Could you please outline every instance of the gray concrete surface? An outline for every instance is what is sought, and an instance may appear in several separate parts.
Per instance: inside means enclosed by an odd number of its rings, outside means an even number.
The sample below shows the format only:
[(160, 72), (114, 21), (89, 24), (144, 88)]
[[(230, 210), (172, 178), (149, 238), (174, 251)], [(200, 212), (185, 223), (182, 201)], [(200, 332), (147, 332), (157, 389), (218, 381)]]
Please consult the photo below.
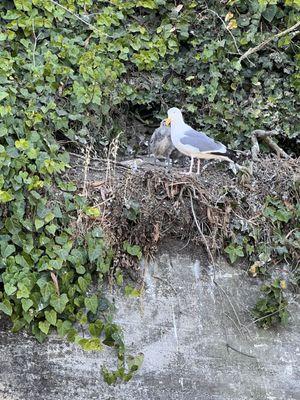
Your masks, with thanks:
[[(102, 353), (86, 352), (55, 337), (41, 345), (24, 333), (16, 335), (2, 329), (0, 333), (0, 400), (90, 400), (94, 399), (113, 400), (172, 400), (300, 400), (300, 331), (299, 304), (295, 300), (291, 307), (294, 317), (287, 328), (274, 331), (263, 331), (250, 324), (249, 310), (257, 297), (258, 284), (240, 269), (224, 264), (216, 269), (216, 279), (221, 287), (217, 288), (212, 281), (213, 269), (206, 265), (201, 255), (179, 254), (165, 250), (151, 265), (147, 265), (145, 273), (146, 289), (141, 299), (125, 298), (119, 293), (113, 293), (118, 308), (117, 319), (124, 327), (127, 344), (132, 352), (144, 352), (145, 360), (142, 368), (130, 383), (110, 387), (103, 382), (100, 372), (100, 366), (104, 361), (109, 365), (114, 359), (108, 350)], [(226, 348), (226, 343), (254, 358)]]

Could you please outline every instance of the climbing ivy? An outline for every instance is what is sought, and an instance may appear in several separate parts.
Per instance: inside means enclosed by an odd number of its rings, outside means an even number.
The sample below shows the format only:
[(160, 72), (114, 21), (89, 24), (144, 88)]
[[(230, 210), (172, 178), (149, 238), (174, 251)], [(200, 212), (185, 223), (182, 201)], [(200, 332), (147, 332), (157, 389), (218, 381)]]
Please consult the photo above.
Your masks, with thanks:
[(297, 290), (299, 286), (300, 214), (299, 202), (283, 201), (277, 196), (273, 196), (267, 195), (262, 210), (261, 223), (259, 228), (254, 225), (248, 224), (244, 225), (237, 221), (232, 225), (232, 240), (225, 249), (230, 261), (233, 263), (239, 258), (245, 258), (250, 261), (248, 272), (250, 276), (254, 278), (258, 277), (268, 282), (261, 287), (262, 295), (253, 308), (252, 313), (259, 325), (267, 328), (279, 323), (286, 324), (288, 317), (288, 302), (285, 292), (288, 286), (293, 287)]
[(1, 105), (0, 115), (6, 118), (5, 127), (9, 128), (9, 119), (22, 140), (25, 129), (42, 129), (45, 137), (49, 134), (68, 141), (86, 142), (88, 133), (95, 138), (95, 143), (103, 148), (115, 134), (121, 134), (121, 143), (126, 143), (132, 134), (127, 125), (133, 123), (132, 114), (147, 121), (164, 116), (167, 107), (177, 105), (184, 107), (187, 118), (234, 147), (247, 145), (249, 134), (253, 128), (277, 128), (285, 135), (292, 137), (299, 131), (297, 116), (297, 96), (299, 88), (299, 47), (296, 40), (297, 29), (283, 36), (240, 61), (243, 53), (299, 21), (300, 1), (232, 0), (227, 2), (213, 1), (206, 3), (194, 1), (183, 1), (175, 8), (173, 2), (164, 0), (138, 1), (134, 2), (117, 0), (108, 1), (74, 0), (37, 0), (13, 1), (3, 0), (0, 5), (1, 31)]

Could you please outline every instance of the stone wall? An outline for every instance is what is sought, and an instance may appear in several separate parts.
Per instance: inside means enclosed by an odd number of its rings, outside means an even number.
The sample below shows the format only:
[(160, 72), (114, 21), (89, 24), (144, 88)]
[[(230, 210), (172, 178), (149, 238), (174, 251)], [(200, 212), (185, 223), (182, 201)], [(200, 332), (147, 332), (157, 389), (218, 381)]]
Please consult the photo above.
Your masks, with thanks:
[[(127, 345), (132, 353), (143, 352), (145, 359), (142, 369), (129, 383), (111, 387), (104, 383), (99, 368), (104, 362), (109, 366), (115, 359), (108, 350), (102, 353), (86, 352), (53, 336), (45, 344), (40, 344), (25, 334), (12, 334), (2, 327), (0, 334), (0, 400), (126, 400), (184, 400), (300, 400), (300, 333), (299, 303), (293, 302), (291, 306), (294, 316), (288, 327), (270, 331), (259, 329), (252, 324), (249, 311), (255, 301), (259, 289), (258, 282), (248, 277), (244, 270), (223, 264), (213, 271), (201, 254), (192, 254), (186, 250), (179, 250), (183, 243), (174, 243), (171, 248), (161, 252), (154, 261), (145, 267), (146, 293), (140, 298), (126, 298), (119, 292), (112, 293), (118, 309), (117, 320), (124, 327)], [(218, 287), (213, 283), (214, 272)], [(232, 350), (228, 345), (238, 350)]]

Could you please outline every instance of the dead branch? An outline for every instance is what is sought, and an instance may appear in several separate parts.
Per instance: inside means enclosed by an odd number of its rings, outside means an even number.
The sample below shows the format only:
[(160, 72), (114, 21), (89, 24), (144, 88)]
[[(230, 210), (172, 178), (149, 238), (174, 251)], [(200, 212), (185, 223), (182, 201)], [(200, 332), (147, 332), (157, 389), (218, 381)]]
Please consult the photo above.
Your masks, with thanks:
[(240, 54), (241, 54), (239, 49), (235, 38), (233, 34), (230, 29), (229, 30), (225, 22), (222, 18), (218, 13), (211, 9), (207, 9), (205, 10), (212, 13), (219, 18), (222, 23), (224, 27), (230, 35), (232, 38), (236, 49), (239, 55)]
[[(227, 26), (225, 22), (218, 13), (217, 13), (213, 10), (209, 9), (205, 10), (208, 11), (212, 13), (219, 18), (227, 32), (229, 33), (233, 40), (236, 50), (239, 56), (241, 53), (237, 44), (237, 42), (233, 34), (229, 28)], [(255, 64), (250, 60), (248, 60), (251, 65), (254, 66)]]
[(248, 354), (237, 349), (231, 345), (227, 343), (226, 346), (228, 350), (228, 348), (244, 356), (254, 359), (256, 359), (256, 357), (252, 355)]
[(83, 186), (82, 195), (87, 198), (88, 194), (87, 188), (87, 184), (88, 178), (87, 180), (88, 175), (90, 160), (91, 145), (87, 147), (85, 158), (84, 161), (84, 175)]
[(269, 131), (261, 130), (254, 130), (251, 135), (251, 139), (252, 145), (251, 152), (253, 161), (258, 161), (258, 155), (260, 151), (258, 140), (259, 139), (260, 139), (266, 143), (270, 149), (274, 150), (279, 157), (288, 158), (289, 158), (289, 155), (282, 149), (272, 140), (270, 136), (273, 136), (278, 134), (278, 132), (274, 130)]
[(282, 157), (285, 158), (289, 158), (289, 155), (282, 149), (269, 137), (265, 137), (264, 140), (267, 145), (273, 150), (277, 153), (277, 155)]
[[(293, 31), (300, 26), (300, 21), (298, 21), (298, 22), (289, 28), (277, 34), (272, 36), (264, 41), (258, 45), (254, 47), (249, 49), (239, 58), (239, 63), (250, 55), (257, 52), (266, 46), (266, 45), (274, 40), (278, 39), (283, 36)], [(299, 31), (295, 33), (298, 34), (300, 31)]]

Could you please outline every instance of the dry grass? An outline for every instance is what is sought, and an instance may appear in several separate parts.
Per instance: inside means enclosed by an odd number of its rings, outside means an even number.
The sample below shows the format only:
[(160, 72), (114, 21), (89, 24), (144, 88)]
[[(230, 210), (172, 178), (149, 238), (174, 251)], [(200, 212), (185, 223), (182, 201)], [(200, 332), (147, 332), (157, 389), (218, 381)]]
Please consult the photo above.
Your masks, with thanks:
[[(262, 217), (262, 209), (267, 194), (292, 202), (299, 201), (299, 195), (295, 188), (294, 179), (299, 173), (299, 160), (286, 160), (268, 157), (259, 160), (245, 170), (252, 173), (234, 175), (226, 163), (208, 165), (199, 177), (182, 175), (180, 170), (175, 169), (170, 174), (161, 167), (156, 168), (144, 162), (138, 169), (118, 164), (115, 158), (108, 163), (102, 160), (91, 161), (88, 175), (86, 176), (85, 166), (81, 159), (73, 156), (73, 167), (69, 172), (70, 177), (77, 181), (79, 188), (83, 185), (86, 194), (93, 204), (101, 209), (101, 217), (87, 224), (87, 229), (96, 224), (101, 224), (107, 239), (116, 251), (115, 264), (132, 272), (138, 268), (132, 257), (127, 257), (121, 247), (125, 240), (132, 244), (138, 244), (146, 257), (151, 257), (155, 252), (159, 243), (163, 238), (170, 237), (182, 240), (183, 247), (189, 243), (197, 245), (208, 245), (213, 258), (223, 251), (225, 243), (229, 242), (233, 234), (232, 226), (236, 224), (249, 225), (265, 230), (266, 241), (268, 236), (268, 227)], [(138, 204), (139, 215), (135, 222), (127, 218), (131, 202)], [(191, 198), (193, 203), (194, 213), (191, 207)], [(197, 228), (195, 215), (199, 224)], [(202, 234), (198, 234), (200, 227)]]

